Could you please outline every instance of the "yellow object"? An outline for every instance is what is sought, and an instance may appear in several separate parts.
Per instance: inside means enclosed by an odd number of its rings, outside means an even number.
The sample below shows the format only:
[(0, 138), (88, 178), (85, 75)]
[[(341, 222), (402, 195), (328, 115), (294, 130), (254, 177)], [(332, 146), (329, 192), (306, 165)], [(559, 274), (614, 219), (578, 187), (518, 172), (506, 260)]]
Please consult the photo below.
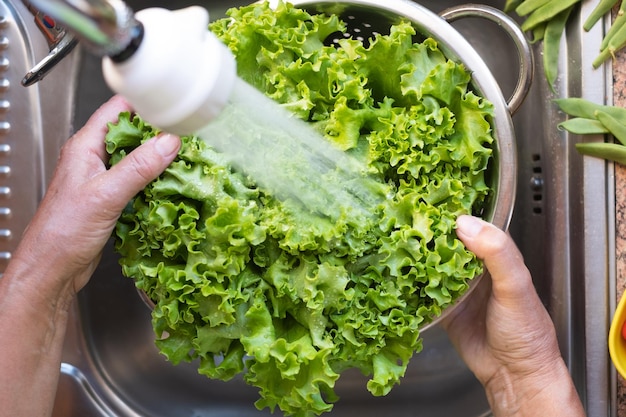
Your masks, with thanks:
[(623, 294), (619, 302), (611, 324), (608, 340), (609, 352), (614, 365), (621, 376), (626, 378), (626, 340), (622, 335), (622, 328), (626, 320), (626, 294)]

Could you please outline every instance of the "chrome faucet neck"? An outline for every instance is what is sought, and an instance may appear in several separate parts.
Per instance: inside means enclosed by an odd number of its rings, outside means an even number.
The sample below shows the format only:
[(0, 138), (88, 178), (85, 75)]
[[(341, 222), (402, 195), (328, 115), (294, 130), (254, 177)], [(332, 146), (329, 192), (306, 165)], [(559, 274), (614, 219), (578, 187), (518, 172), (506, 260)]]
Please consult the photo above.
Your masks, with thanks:
[(114, 62), (122, 62), (131, 56), (139, 46), (143, 37), (143, 26), (135, 19), (133, 11), (121, 0), (21, 0), (35, 16), (45, 14), (52, 17), (63, 25), (63, 29), (56, 40), (50, 44), (50, 52), (26, 74), (22, 82), (25, 87), (36, 83), (45, 77), (66, 55), (70, 53), (79, 40), (93, 53), (102, 56), (109, 56)]
[(83, 44), (99, 55), (114, 56), (124, 51), (133, 41), (137, 34), (138, 23), (135, 19), (132, 11), (127, 4), (120, 0), (28, 0), (34, 7), (48, 14), (56, 19), (77, 35)]

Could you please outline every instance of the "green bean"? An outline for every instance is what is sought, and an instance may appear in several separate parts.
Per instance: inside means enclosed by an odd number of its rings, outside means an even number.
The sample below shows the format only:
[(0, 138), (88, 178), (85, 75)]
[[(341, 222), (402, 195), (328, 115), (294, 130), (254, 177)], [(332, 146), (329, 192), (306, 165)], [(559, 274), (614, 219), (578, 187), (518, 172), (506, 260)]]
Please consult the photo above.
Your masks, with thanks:
[(602, 40), (600, 48), (601, 51), (599, 55), (592, 63), (593, 68), (598, 68), (610, 56), (615, 57), (615, 52), (626, 46), (626, 1), (622, 1), (617, 16), (612, 25)]
[(532, 30), (536, 26), (541, 23), (546, 22), (553, 18), (560, 13), (581, 1), (582, 0), (551, 0), (551, 1), (535, 10), (530, 15), (523, 23), (521, 27), (524, 31)]
[(524, 0), (515, 10), (516, 13), (521, 16), (524, 16), (529, 14), (540, 7), (550, 2), (552, 0)]
[(534, 44), (543, 40), (545, 36), (546, 26), (547, 28), (547, 23), (543, 23), (533, 28), (532, 33), (531, 44)]
[(597, 120), (601, 122), (609, 131), (622, 145), (626, 145), (626, 125), (615, 118), (609, 114), (601, 111), (598, 111), (596, 114)]
[[(611, 39), (620, 28), (626, 25), (626, 11), (621, 9), (618, 13), (611, 26), (605, 35), (601, 43), (600, 48), (601, 51), (607, 48)], [(622, 2), (622, 6), (626, 5), (626, 1)]]
[(591, 65), (595, 68), (598, 68), (604, 61), (610, 57), (614, 57), (616, 51), (617, 51), (626, 45), (626, 25), (622, 25), (614, 34), (609, 40), (607, 47), (601, 51), (599, 55), (595, 58)]
[(576, 148), (581, 154), (613, 161), (621, 164), (626, 165), (626, 147), (622, 145), (610, 143), (601, 143), (596, 142), (592, 143), (579, 143), (575, 145)]
[(581, 98), (554, 99), (560, 109), (573, 117), (558, 125), (559, 129), (563, 129), (576, 134), (603, 134), (610, 133), (619, 143), (582, 143), (576, 144), (577, 150), (583, 154), (615, 161), (626, 165), (626, 129), (626, 108), (597, 104)]
[(543, 54), (544, 72), (551, 90), (554, 92), (554, 84), (558, 75), (558, 63), (561, 39), (568, 19), (573, 8), (572, 6), (557, 15), (547, 23), (544, 36)]
[(567, 98), (555, 99), (554, 102), (558, 105), (561, 110), (571, 116), (591, 119), (595, 119), (595, 115), (596, 111), (601, 110), (603, 106), (578, 97)]
[(583, 26), (585, 31), (589, 31), (596, 23), (600, 19), (607, 13), (612, 9), (612, 7), (620, 0), (601, 0), (588, 17)]
[(521, 4), (524, 0), (507, 0), (503, 9), (505, 13), (508, 13), (512, 11)]
[(590, 119), (596, 119), (597, 112), (604, 112), (619, 120), (623, 120), (626, 125), (626, 109), (620, 107), (603, 105), (597, 104), (582, 98), (572, 97), (568, 98), (555, 99), (554, 101), (562, 111), (573, 117), (580, 117)]
[(594, 119), (590, 119), (578, 117), (576, 118), (572, 118), (566, 121), (559, 124), (558, 129), (565, 130), (571, 133), (581, 135), (606, 134), (610, 133), (606, 127), (599, 121)]

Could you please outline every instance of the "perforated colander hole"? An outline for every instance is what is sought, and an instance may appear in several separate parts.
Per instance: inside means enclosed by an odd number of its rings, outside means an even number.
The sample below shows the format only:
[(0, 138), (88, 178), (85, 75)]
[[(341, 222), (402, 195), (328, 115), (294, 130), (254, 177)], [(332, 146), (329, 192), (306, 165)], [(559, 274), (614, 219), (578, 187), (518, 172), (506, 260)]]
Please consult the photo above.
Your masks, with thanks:
[(355, 16), (351, 15), (346, 18), (346, 22), (348, 25), (348, 32), (352, 33), (353, 37), (362, 41), (373, 37), (379, 34), (373, 28), (371, 24), (366, 21), (360, 20), (355, 17)]
[(345, 33), (335, 33), (330, 35), (326, 40), (325, 44), (328, 45), (338, 46), (339, 42), (343, 39), (354, 39), (360, 41), (367, 47), (369, 46), (369, 41), (381, 33), (373, 29), (373, 25), (364, 20), (360, 17), (353, 15), (345, 15), (340, 17), (346, 23), (347, 29)]

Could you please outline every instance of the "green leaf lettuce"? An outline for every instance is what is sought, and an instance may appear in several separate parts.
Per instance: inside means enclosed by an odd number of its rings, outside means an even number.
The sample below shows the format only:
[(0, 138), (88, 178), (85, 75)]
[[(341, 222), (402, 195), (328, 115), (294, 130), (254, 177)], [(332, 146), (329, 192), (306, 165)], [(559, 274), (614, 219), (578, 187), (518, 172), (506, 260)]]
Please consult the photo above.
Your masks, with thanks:
[[(329, 34), (345, 32), (345, 24), (335, 16), (311, 15), (282, 2), (273, 10), (265, 3), (229, 10), (230, 17), (213, 23), (210, 28), (237, 55), (239, 75), (324, 133), (328, 140), (366, 165), (370, 176), (391, 190), (370, 221), (332, 220), (306, 212), (295, 201), (279, 201), (255, 185), (253, 179), (227, 165), (221, 155), (197, 137), (183, 137), (181, 152), (169, 168), (130, 203), (117, 223), (116, 235), (123, 273), (156, 302), (152, 318), (159, 349), (173, 363), (199, 359), (199, 373), (225, 380), (243, 372), (247, 382), (259, 388), (258, 408), (281, 409), (286, 415), (307, 416), (328, 412), (337, 399), (333, 389), (343, 370), (357, 368), (370, 377), (367, 387), (374, 395), (386, 395), (401, 379), (412, 355), (421, 349), (420, 327), (434, 318), (468, 289), (469, 281), (482, 273), (482, 265), (454, 235), (455, 217), (465, 213), (481, 214), (491, 192), (484, 179), (492, 157), (491, 104), (470, 91), (470, 75), (463, 66), (446, 59), (432, 39), (414, 42), (415, 31), (409, 23), (397, 23), (388, 35), (379, 35), (368, 44), (345, 37), (329, 47), (324, 43)], [(125, 113), (111, 126), (105, 142), (113, 164), (158, 132), (138, 117)]]

